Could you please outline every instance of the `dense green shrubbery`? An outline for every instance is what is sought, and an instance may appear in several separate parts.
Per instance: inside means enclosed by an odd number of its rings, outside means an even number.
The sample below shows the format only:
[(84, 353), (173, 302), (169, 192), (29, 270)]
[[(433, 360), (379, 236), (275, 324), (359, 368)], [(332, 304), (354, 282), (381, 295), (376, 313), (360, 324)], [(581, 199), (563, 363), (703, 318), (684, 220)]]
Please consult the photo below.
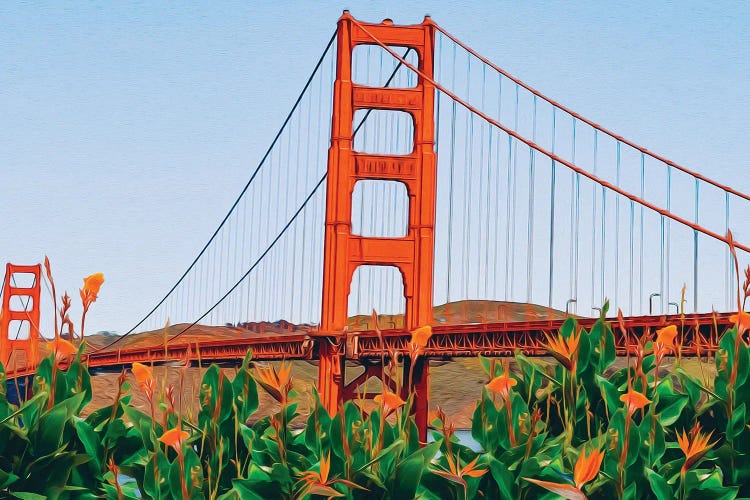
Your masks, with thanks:
[[(750, 434), (747, 407), (750, 396), (750, 350), (733, 328), (722, 337), (716, 359), (717, 378), (710, 384), (683, 371), (677, 359), (675, 370), (660, 376), (658, 368), (666, 355), (679, 354), (678, 328), (662, 328), (653, 339), (642, 339), (627, 368), (612, 370), (616, 352), (611, 326), (601, 319), (590, 331), (580, 330), (573, 319), (567, 321), (559, 337), (549, 339), (549, 351), (559, 361), (552, 371), (518, 353), (514, 356), (517, 369), (512, 374), (507, 364), (482, 358), (488, 379), (473, 416), (472, 436), (482, 448), (476, 453), (457, 439), (444, 414), (438, 410), (432, 444), (420, 444), (407, 402), (387, 390), (369, 415), (350, 401), (333, 417), (318, 403), (312, 410), (303, 431), (290, 426), (298, 411), (288, 365), (252, 367), (249, 354), (232, 382), (214, 365), (205, 372), (199, 397), (201, 408), (196, 421), (189, 421), (179, 413), (173, 387), (158, 395), (150, 368), (136, 364), (132, 370), (152, 406), (145, 414), (130, 405), (130, 389), (122, 375), (116, 403), (81, 418), (80, 413), (91, 399), (91, 382), (79, 350), (60, 368), (66, 345), (56, 340), (57, 356), (44, 359), (35, 377), (33, 396), (18, 408), (0, 394), (0, 492), (19, 498), (135, 498), (295, 498), (307, 496), (361, 498), (556, 498), (554, 491), (568, 498), (729, 498), (750, 496)], [(281, 403), (280, 412), (250, 424), (258, 405), (257, 383)], [(740, 313), (737, 327), (743, 332), (749, 316)], [(424, 331), (417, 343), (428, 341)], [(116, 480), (127, 475), (131, 482)]]
[[(750, 496), (750, 349), (743, 338), (750, 326), (750, 313), (739, 312), (734, 327), (722, 336), (715, 359), (716, 377), (695, 377), (680, 368), (680, 332), (676, 324), (657, 330), (652, 338), (630, 339), (634, 347), (625, 368), (615, 369), (615, 341), (611, 326), (602, 317), (589, 332), (581, 329), (571, 317), (557, 336), (548, 338), (547, 349), (558, 363), (550, 369), (516, 352), (514, 369), (496, 360), (481, 359), (488, 381), (473, 412), (471, 435), (481, 449), (477, 452), (459, 441), (445, 414), (438, 409), (430, 443), (421, 443), (410, 411), (412, 395), (405, 402), (384, 383), (373, 405), (349, 401), (332, 417), (317, 400), (302, 431), (289, 425), (298, 415), (298, 404), (288, 364), (252, 366), (249, 353), (231, 382), (219, 367), (211, 366), (202, 378), (197, 419), (187, 419), (176, 396), (183, 388), (169, 386), (159, 392), (150, 367), (135, 363), (131, 369), (150, 406), (145, 414), (130, 404), (131, 390), (122, 373), (114, 404), (81, 417), (92, 396), (90, 374), (82, 361), (83, 333), (80, 348), (61, 338), (64, 324), (72, 331), (69, 296), (64, 295), (50, 355), (40, 364), (33, 382), (33, 395), (18, 407), (7, 400), (5, 374), (0, 365), (0, 497), (36, 498), (297, 498), (318, 497), (375, 498), (499, 498), (589, 498), (724, 499)], [(430, 339), (430, 327), (416, 329), (405, 353), (389, 353), (385, 375), (397, 379), (400, 357), (409, 356), (412, 368)], [(280, 410), (268, 418), (253, 418), (258, 406), (258, 384), (280, 403)], [(96, 300), (104, 276), (95, 273), (84, 280), (82, 326), (89, 306)], [(750, 267), (739, 300), (741, 312), (750, 294)], [(665, 356), (676, 356), (673, 371), (661, 373)], [(56, 299), (48, 260), (44, 265)]]

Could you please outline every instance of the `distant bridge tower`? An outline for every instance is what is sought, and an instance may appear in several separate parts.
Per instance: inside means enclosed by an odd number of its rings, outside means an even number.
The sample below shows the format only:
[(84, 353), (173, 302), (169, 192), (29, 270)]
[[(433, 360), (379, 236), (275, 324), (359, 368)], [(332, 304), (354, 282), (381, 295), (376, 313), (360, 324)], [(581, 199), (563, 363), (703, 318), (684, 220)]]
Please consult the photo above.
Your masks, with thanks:
[[(41, 265), (23, 266), (8, 263), (2, 293), (2, 316), (0, 320), (0, 360), (7, 371), (15, 371), (36, 366), (38, 358), (40, 311)], [(15, 285), (15, 277), (19, 274), (30, 274), (33, 280), (29, 287), (20, 287)], [(14, 302), (13, 297), (19, 299)]]
[[(334, 89), (331, 144), (328, 159), (327, 196), (322, 309), (319, 348), (319, 388), (323, 402), (329, 412), (335, 413), (343, 400), (344, 391), (345, 329), (348, 319), (348, 297), (355, 268), (362, 265), (395, 266), (401, 271), (406, 302), (405, 327), (411, 329), (432, 323), (434, 229), (436, 196), (436, 166), (434, 112), (435, 88), (420, 75), (415, 88), (374, 88), (352, 83), (352, 52), (357, 45), (377, 45), (373, 37), (390, 46), (412, 48), (418, 54), (420, 71), (431, 79), (433, 75), (434, 25), (427, 16), (421, 25), (395, 26), (389, 19), (379, 24), (366, 24), (355, 21), (346, 10), (338, 22), (337, 49), (337, 71)], [(384, 180), (401, 182), (405, 185), (409, 198), (408, 233), (402, 238), (366, 237), (352, 234), (352, 194), (356, 183), (361, 180)], [(410, 113), (414, 126), (413, 150), (407, 155), (375, 155), (353, 151), (353, 126), (354, 112), (360, 109), (396, 110)], [(426, 433), (428, 389), (428, 365), (421, 359), (413, 369), (414, 377), (412, 384), (418, 394), (415, 406), (420, 434)]]

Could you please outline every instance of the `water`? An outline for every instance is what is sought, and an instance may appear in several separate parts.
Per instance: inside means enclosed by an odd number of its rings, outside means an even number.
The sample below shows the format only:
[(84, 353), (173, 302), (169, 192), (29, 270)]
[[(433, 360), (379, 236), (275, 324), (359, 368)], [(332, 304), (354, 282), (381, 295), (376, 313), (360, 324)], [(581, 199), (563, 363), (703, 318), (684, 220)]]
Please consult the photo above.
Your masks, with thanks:
[[(481, 447), (477, 441), (471, 436), (471, 430), (456, 430), (455, 434), (461, 444), (467, 447), (476, 452), (481, 451)], [(428, 442), (433, 442), (434, 440), (431, 432), (428, 432)]]

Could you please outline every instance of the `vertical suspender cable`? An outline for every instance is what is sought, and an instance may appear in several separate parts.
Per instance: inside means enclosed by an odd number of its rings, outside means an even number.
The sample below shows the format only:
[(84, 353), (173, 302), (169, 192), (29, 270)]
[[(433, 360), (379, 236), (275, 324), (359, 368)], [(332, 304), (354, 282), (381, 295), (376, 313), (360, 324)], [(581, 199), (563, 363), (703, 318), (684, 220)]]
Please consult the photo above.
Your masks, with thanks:
[[(288, 305), (289, 311), (285, 318), (293, 322), (296, 290), (301, 288), (297, 283), (297, 261), (295, 253), (298, 247), (297, 238), (297, 230), (298, 224), (296, 223), (292, 226), (291, 245), (291, 250), (284, 257), (287, 262), (284, 268), (289, 266), (288, 260), (291, 259), (290, 293), (291, 299)], [(301, 156), (302, 124), (303, 114), (301, 111), (297, 119), (297, 140), (295, 146), (296, 157), (294, 169), (290, 174), (294, 179), (293, 186), (294, 184), (292, 199), (296, 201), (299, 188), (299, 182), (301, 178), (300, 169), (304, 169), (306, 174), (309, 160), (303, 165), (301, 161)], [(304, 213), (302, 219), (304, 222)], [(306, 184), (303, 189), (307, 188)]]
[[(556, 161), (552, 159), (551, 170), (551, 181), (550, 204), (550, 221), (549, 244), (549, 282), (548, 307), (552, 307), (552, 302), (554, 282), (554, 238), (555, 216), (555, 193), (556, 171)], [(555, 154), (556, 136), (556, 109), (558, 108), (553, 107), (552, 149), (552, 153)]]
[[(242, 243), (240, 257), (240, 269), (245, 261), (246, 241), (248, 232), (247, 229), (247, 199), (244, 199), (242, 205)], [(244, 295), (240, 289), (241, 296), (239, 302), (239, 307), (237, 317), (238, 321), (244, 322), (248, 321), (247, 314), (247, 310), (245, 306)], [(247, 281), (244, 286), (247, 287)]]
[[(571, 171), (570, 181), (571, 179), (570, 188), (570, 222), (569, 241), (570, 245), (569, 252), (569, 265), (568, 269), (569, 275), (569, 288), (568, 299), (572, 299), (576, 298), (574, 294), (574, 285), (575, 277), (574, 266), (575, 244), (576, 238), (575, 215), (576, 206), (575, 199), (575, 187), (577, 175)], [(576, 164), (575, 144), (576, 126), (576, 120), (573, 116), (572, 121), (571, 158), (571, 164)]]
[[(232, 242), (237, 242), (237, 240), (232, 233), (232, 223), (234, 222), (235, 229), (237, 225), (234, 214), (227, 222), (227, 227), (226, 231), (227, 235), (227, 245), (226, 262), (225, 267), (222, 267), (223, 273), (223, 277), (229, 284), (230, 278), (231, 267), (230, 264), (230, 255), (232, 251)], [(227, 321), (226, 314), (226, 307), (224, 307), (224, 317), (222, 317), (222, 311), (216, 311), (220, 323), (224, 323)], [(224, 258), (224, 254), (222, 252), (222, 262)], [(221, 283), (221, 277), (218, 282)]]
[[(465, 265), (464, 272), (464, 288), (463, 299), (469, 299), (469, 281), (471, 277), (470, 270), (470, 250), (472, 219), (470, 212), (471, 208), (472, 175), (473, 169), (474, 113), (469, 112), (467, 118), (469, 125), (469, 134), (466, 143), (468, 163), (465, 175), (464, 196), (465, 203), (464, 204), (464, 241), (465, 245), (464, 258)], [(468, 63), (467, 74), (467, 96), (470, 95), (471, 87), (471, 55), (467, 54)]]
[(601, 260), (600, 267), (601, 275), (600, 280), (601, 292), (600, 300), (603, 305), (605, 298), (605, 280), (606, 250), (606, 190), (603, 185), (601, 189), (602, 193), (602, 216), (601, 239)]
[(633, 301), (634, 261), (634, 202), (630, 199), (630, 225), (629, 238), (630, 244), (629, 267), (629, 314), (633, 315), (634, 311), (633, 306)]
[(664, 290), (665, 256), (665, 220), (664, 215), (660, 215), (660, 279), (660, 283), (659, 287), (661, 310), (663, 311), (664, 308), (663, 303)]
[[(640, 234), (639, 243), (640, 247), (639, 266), (639, 314), (643, 314), (644, 284), (644, 209), (643, 205), (640, 205), (640, 221), (639, 228)], [(640, 195), (641, 199), (645, 199), (645, 154), (641, 152), (640, 190)]]
[[(592, 220), (591, 224), (593, 233), (592, 237), (591, 254), (591, 258), (590, 262), (591, 268), (591, 304), (593, 308), (596, 303), (598, 307), (604, 305), (599, 301), (595, 301), (595, 269), (596, 245), (597, 226), (596, 221), (597, 207), (596, 193), (597, 187), (595, 183), (592, 183)], [(596, 176), (598, 162), (597, 158), (598, 154), (598, 132), (595, 128), (594, 133), (593, 160), (593, 172)]]
[[(493, 298), (498, 299), (498, 293), (497, 286), (499, 281), (498, 276), (499, 246), (500, 226), (500, 148), (500, 132), (498, 129), (497, 134), (495, 161), (497, 174), (495, 178), (496, 187), (495, 192), (495, 253), (494, 251), (495, 261), (493, 271)], [(498, 121), (502, 121), (502, 75), (498, 73)]]
[[(615, 196), (615, 222), (614, 226), (615, 234), (615, 250), (614, 273), (614, 306), (620, 309), (619, 298), (619, 225), (620, 203), (620, 196)], [(620, 141), (616, 141), (616, 186), (620, 188), (621, 156), (621, 145)]]
[[(726, 310), (732, 310), (733, 305), (732, 290), (734, 279), (733, 273), (735, 272), (732, 263), (731, 249), (727, 248), (726, 259), (726, 264), (727, 270), (726, 275), (726, 284), (725, 288), (726, 292)], [(730, 200), (729, 193), (725, 191), (725, 233), (727, 235), (730, 228)]]
[[(455, 100), (451, 100), (451, 126), (450, 159), (449, 204), (448, 230), (447, 267), (447, 288), (448, 302), (451, 302), (452, 268), (453, 226), (453, 202), (454, 184), (455, 162), (456, 121), (456, 110), (457, 104)], [(456, 70), (456, 45), (453, 43), (452, 60), (452, 88), (455, 88)]]
[[(666, 220), (666, 263), (665, 272), (666, 276), (665, 281), (665, 304), (668, 311), (670, 299), (670, 279), (671, 239), (671, 219)], [(672, 168), (668, 168), (667, 173), (667, 211), (671, 211), (671, 178)]]
[[(303, 218), (302, 237), (302, 245), (300, 259), (301, 260), (300, 273), (301, 280), (298, 313), (296, 323), (301, 324), (305, 322), (306, 318), (303, 309), (305, 301), (304, 290), (312, 290), (311, 284), (304, 282), (306, 276), (305, 272), (306, 254), (314, 249), (308, 245), (307, 237), (308, 215), (310, 211), (314, 211), (315, 205), (313, 202), (313, 207), (308, 211), (306, 211)], [(313, 100), (311, 95), (307, 116), (306, 139), (306, 159), (304, 181), (305, 190), (308, 185), (310, 171), (317, 163), (311, 159), (310, 150), (311, 122), (311, 118), (313, 110)]]
[[(697, 313), (698, 311), (698, 236), (698, 232), (694, 228), (693, 233), (693, 241), (694, 245), (693, 260), (693, 311)], [(699, 181), (696, 177), (695, 182), (695, 223), (698, 224), (699, 212), (699, 188), (700, 186)]]
[[(573, 231), (575, 244), (575, 259), (573, 262), (573, 274), (574, 278), (573, 283), (573, 298), (577, 300), (573, 304), (577, 311), (578, 303), (578, 256), (578, 236), (580, 231), (581, 221), (581, 175), (577, 171), (575, 176), (576, 180), (575, 213), (575, 231)], [(576, 126), (577, 120), (573, 117), (573, 164), (575, 164), (576, 150)]]
[[(484, 292), (481, 296), (478, 292), (478, 298), (487, 299), (487, 290), (489, 281), (488, 262), (490, 249), (488, 243), (485, 247), (482, 235), (484, 229), (486, 241), (489, 242), (489, 216), (486, 221), (483, 212), (483, 206), (489, 213), (489, 203), (481, 201), (484, 200), (483, 194), (489, 191), (489, 177), (486, 183), (481, 181), (483, 171), (486, 170), (489, 176), (489, 170), (484, 163), (484, 156), (485, 152), (483, 146), (485, 126), (485, 120), (480, 120), (480, 159), (479, 163), (480, 167), (479, 221), (478, 228), (479, 229), (478, 254), (484, 251), (485, 255), (485, 268), (483, 274), (480, 268), (479, 270), (478, 277), (484, 274)], [(481, 109), (485, 112), (486, 72), (486, 65), (482, 64), (482, 71)], [(479, 279), (477, 289), (479, 290)]]
[[(278, 302), (274, 304), (277, 311), (277, 319), (283, 319), (283, 313), (287, 304), (286, 284), (288, 276), (288, 272), (287, 267), (284, 262), (284, 258), (289, 240), (289, 236), (283, 238), (280, 246), (275, 251), (276, 270), (274, 273), (274, 288)], [(289, 176), (294, 174), (290, 173), (292, 162), (292, 151), (293, 129), (290, 129), (288, 134), (286, 162), (279, 169), (279, 177), (277, 185), (279, 190), (277, 199), (281, 199), (281, 189), (288, 189), (287, 185)], [(290, 208), (292, 197), (285, 197), (285, 209)], [(281, 224), (286, 216), (287, 210), (285, 210), (283, 217), (280, 213), (279, 222)], [(299, 125), (299, 116), (295, 116), (295, 120)], [(281, 176), (283, 167), (285, 171), (285, 175)], [(280, 275), (282, 281), (277, 281)]]
[[(528, 182), (529, 197), (528, 206), (527, 248), (526, 303), (532, 303), (533, 267), (533, 240), (534, 218), (535, 156), (535, 150), (529, 147), (529, 160), (530, 164)], [(533, 95), (532, 125), (532, 139), (535, 144), (537, 140), (537, 96)]]
[[(232, 250), (232, 242), (236, 247), (238, 239), (236, 238), (237, 232), (237, 214), (229, 218), (229, 223), (227, 227), (227, 259), (225, 276), (228, 284), (231, 283), (233, 276), (232, 274), (233, 268), (231, 263), (234, 261), (231, 254)], [(224, 308), (226, 315), (227, 309), (231, 310), (231, 307), (227, 308)], [(234, 226), (234, 233), (232, 233), (232, 226)], [(227, 319), (226, 317), (224, 322), (220, 320), (223, 324)], [(234, 254), (237, 255), (236, 248)]]
[[(312, 291), (321, 289), (317, 285), (316, 274), (315, 270), (319, 267), (322, 267), (316, 259), (318, 248), (318, 202), (313, 201), (312, 212), (312, 225), (311, 229), (312, 237), (312, 247), (313, 251), (310, 256), (311, 282), (309, 289), (309, 309), (308, 313), (311, 323), (318, 319), (315, 313), (316, 309), (315, 293)], [(315, 127), (316, 131), (316, 138), (315, 155), (316, 163), (321, 160), (321, 145), (323, 141), (321, 134), (322, 127), (318, 126)], [(323, 78), (319, 79), (318, 98), (318, 116), (316, 118), (322, 119), (323, 115), (322, 102), (323, 104)], [(330, 126), (331, 119), (328, 120)]]
[[(265, 291), (269, 264), (267, 260), (262, 264), (261, 273), (256, 286), (257, 294), (260, 294), (260, 321), (268, 320), (266, 306), (268, 299), (268, 295)], [(266, 169), (264, 173), (268, 179), (268, 185), (261, 183), (262, 188), (261, 192), (260, 209), (264, 209), (269, 204), (265, 200), (270, 197), (271, 185), (271, 172), (276, 169)], [(268, 217), (261, 217), (261, 230), (263, 234), (262, 242), (267, 243), (270, 223), (270, 213)], [(271, 167), (273, 168), (276, 152), (272, 151), (269, 157)]]
[[(510, 234), (510, 275), (509, 279), (510, 293), (507, 300), (512, 300), (513, 295), (515, 272), (515, 244), (516, 222), (516, 182), (517, 172), (518, 150), (518, 141), (513, 140), (513, 165), (512, 176), (508, 175), (512, 180), (512, 185), (510, 191), (512, 210), (512, 218), (510, 218), (511, 229)], [(519, 99), (520, 87), (516, 84), (515, 103), (514, 131), (518, 131), (519, 125)]]

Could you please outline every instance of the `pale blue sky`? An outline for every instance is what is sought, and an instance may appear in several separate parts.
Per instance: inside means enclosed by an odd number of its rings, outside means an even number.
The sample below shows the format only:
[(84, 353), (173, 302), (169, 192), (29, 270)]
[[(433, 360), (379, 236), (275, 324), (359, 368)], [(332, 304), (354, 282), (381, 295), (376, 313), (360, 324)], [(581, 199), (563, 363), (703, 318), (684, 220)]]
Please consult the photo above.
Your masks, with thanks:
[(153, 2), (112, 3), (2, 2), (0, 13), (0, 262), (34, 263), (50, 256), (59, 288), (76, 295), (83, 276), (101, 270), (107, 280), (88, 322), (90, 332), (103, 329), (123, 330), (160, 298), (204, 243), (256, 165), (329, 38), (343, 7), (362, 20), (377, 21), (389, 16), (399, 23), (419, 23), (425, 13), (497, 64), (585, 116), (665, 156), (745, 192), (750, 191), (748, 131), (750, 123), (750, 4), (739, 2), (577, 2), (574, 6), (566, 2), (279, 2), (229, 2), (182, 5)]

